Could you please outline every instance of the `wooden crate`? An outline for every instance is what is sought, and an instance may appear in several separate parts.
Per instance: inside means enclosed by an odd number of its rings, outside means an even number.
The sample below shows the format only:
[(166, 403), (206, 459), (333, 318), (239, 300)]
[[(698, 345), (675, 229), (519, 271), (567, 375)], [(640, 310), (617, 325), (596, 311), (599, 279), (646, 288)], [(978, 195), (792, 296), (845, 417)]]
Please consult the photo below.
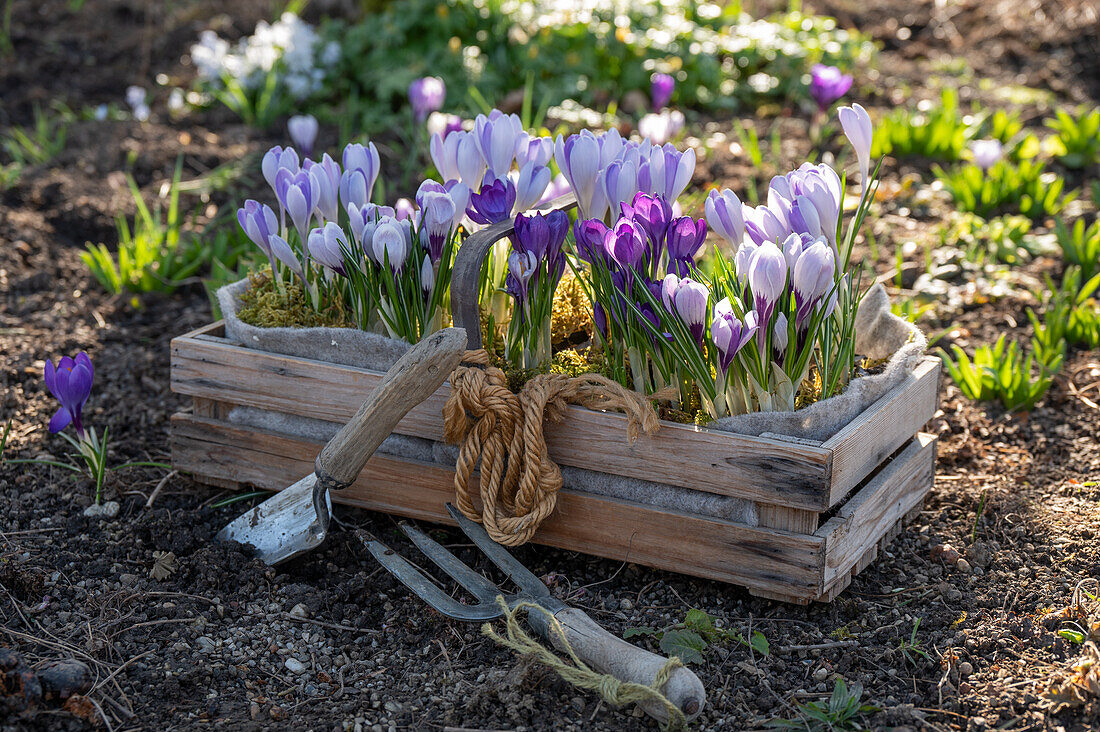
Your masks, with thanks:
[[(556, 510), (535, 535), (534, 542), (746, 586), (752, 594), (802, 604), (833, 599), (875, 555), (881, 542), (893, 538), (906, 516), (918, 508), (933, 482), (935, 437), (919, 432), (937, 409), (939, 359), (925, 358), (903, 382), (829, 440), (817, 442), (772, 435), (753, 437), (664, 422), (658, 432), (629, 445), (624, 416), (571, 407), (566, 420), (546, 427), (550, 456), (560, 464), (659, 482), (756, 502), (758, 527), (563, 489)], [(193, 398), (193, 407), (172, 417), (173, 465), (210, 484), (225, 487), (252, 485), (275, 491), (309, 473), (320, 445), (315, 441), (228, 423), (227, 414), (237, 404), (334, 422), (347, 421), (383, 375), (363, 369), (248, 349), (224, 338), (220, 322), (173, 339), (171, 347), (172, 390)], [(408, 517), (450, 524), (443, 503), (453, 499), (453, 471), (440, 465), (376, 454), (352, 487), (333, 496), (335, 501)], [(435, 440), (443, 439), (441, 411), (450, 389), (446, 384), (399, 423), (396, 433)]]

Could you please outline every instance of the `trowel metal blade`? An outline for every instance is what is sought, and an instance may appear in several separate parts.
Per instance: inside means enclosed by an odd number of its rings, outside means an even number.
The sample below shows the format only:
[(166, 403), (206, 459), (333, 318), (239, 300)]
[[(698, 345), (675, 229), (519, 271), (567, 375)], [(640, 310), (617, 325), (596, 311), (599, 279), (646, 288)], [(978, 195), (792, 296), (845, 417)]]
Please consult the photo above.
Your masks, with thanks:
[[(317, 546), (323, 541), (327, 533), (327, 521), (322, 522), (314, 503), (315, 474), (311, 474), (242, 515), (222, 529), (215, 537), (221, 541), (233, 541), (253, 546), (258, 557), (267, 564), (274, 565), (292, 558)], [(331, 500), (326, 489), (323, 497), (327, 517), (331, 512)]]

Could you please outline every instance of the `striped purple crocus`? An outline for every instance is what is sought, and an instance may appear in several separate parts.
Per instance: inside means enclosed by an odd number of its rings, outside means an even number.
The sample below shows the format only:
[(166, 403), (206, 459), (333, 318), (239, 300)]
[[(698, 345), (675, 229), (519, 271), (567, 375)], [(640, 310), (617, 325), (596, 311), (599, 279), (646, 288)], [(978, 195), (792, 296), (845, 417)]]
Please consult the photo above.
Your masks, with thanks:
[(75, 359), (67, 356), (61, 358), (56, 367), (50, 360), (46, 362), (44, 374), (45, 383), (49, 391), (60, 403), (60, 407), (49, 422), (49, 432), (58, 433), (70, 424), (74, 426), (80, 440), (85, 440), (86, 434), (83, 419), (83, 409), (90, 395), (94, 374), (94, 368), (88, 355), (84, 352), (80, 352)]

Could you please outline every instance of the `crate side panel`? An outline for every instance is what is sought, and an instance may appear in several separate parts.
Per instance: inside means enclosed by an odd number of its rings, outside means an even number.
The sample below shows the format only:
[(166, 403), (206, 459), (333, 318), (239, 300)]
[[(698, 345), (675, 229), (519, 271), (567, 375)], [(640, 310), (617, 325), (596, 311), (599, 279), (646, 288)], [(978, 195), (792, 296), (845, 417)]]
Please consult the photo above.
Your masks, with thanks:
[[(815, 597), (819, 592), (823, 563), (824, 541), (817, 537), (743, 526), (591, 495), (561, 491), (556, 510), (535, 535), (534, 542), (798, 597)], [(263, 432), (246, 430), (212, 420), (177, 413), (172, 420), (173, 457), (177, 468), (208, 476), (225, 478), (273, 490), (282, 489), (311, 470), (319, 443)], [(376, 454), (351, 489), (334, 495), (334, 500), (374, 510), (443, 523), (451, 523), (443, 505), (453, 498), (453, 469)]]

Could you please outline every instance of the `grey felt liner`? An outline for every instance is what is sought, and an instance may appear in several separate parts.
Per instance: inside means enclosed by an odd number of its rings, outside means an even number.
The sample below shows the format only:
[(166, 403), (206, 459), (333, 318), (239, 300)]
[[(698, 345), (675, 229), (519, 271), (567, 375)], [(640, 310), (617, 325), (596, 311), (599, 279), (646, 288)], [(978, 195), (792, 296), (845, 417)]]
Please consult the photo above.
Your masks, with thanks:
[[(926, 340), (917, 327), (891, 313), (888, 296), (881, 285), (875, 285), (866, 295), (856, 316), (856, 352), (874, 359), (890, 358), (882, 373), (855, 379), (844, 393), (795, 412), (757, 413), (726, 418), (710, 424), (710, 429), (752, 435), (771, 433), (818, 441), (826, 441), (877, 400), (903, 381), (925, 352)], [(410, 347), (406, 343), (377, 334), (343, 328), (261, 328), (242, 323), (237, 315), (240, 294), (248, 287), (247, 279), (222, 287), (217, 294), (226, 324), (226, 336), (250, 348), (385, 372)], [(758, 525), (756, 506), (752, 501), (562, 465), (564, 487), (579, 492), (601, 495), (703, 516), (716, 517), (752, 526)], [(326, 442), (339, 429), (339, 424), (247, 407), (236, 407), (228, 416), (230, 422)], [(458, 447), (425, 439), (393, 434), (382, 443), (380, 453), (450, 466), (454, 466)]]

